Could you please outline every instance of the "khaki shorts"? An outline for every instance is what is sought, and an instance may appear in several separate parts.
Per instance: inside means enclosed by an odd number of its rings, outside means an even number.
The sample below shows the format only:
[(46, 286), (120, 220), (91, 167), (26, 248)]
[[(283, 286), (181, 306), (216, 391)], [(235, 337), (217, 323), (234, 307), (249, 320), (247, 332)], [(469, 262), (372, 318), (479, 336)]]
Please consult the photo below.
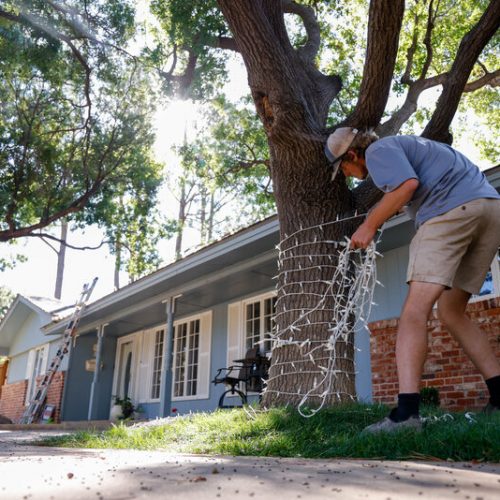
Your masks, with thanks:
[(419, 228), (411, 243), (407, 278), (407, 282), (416, 281), (441, 284), (448, 288), (458, 288), (476, 295), (480, 290), (490, 266), (500, 244), (500, 199), (477, 199), (452, 209), (444, 214), (428, 220)]

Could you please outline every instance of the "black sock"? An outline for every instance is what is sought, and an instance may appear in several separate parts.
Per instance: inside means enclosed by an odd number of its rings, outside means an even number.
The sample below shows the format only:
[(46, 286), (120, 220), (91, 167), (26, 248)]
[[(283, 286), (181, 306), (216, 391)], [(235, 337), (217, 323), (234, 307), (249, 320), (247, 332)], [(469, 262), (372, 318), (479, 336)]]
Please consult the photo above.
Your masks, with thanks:
[(494, 407), (500, 408), (500, 375), (484, 380), (487, 386), (490, 394), (490, 402)]
[(398, 395), (398, 406), (392, 410), (389, 416), (390, 419), (396, 422), (404, 421), (413, 416), (419, 416), (420, 393), (404, 393)]

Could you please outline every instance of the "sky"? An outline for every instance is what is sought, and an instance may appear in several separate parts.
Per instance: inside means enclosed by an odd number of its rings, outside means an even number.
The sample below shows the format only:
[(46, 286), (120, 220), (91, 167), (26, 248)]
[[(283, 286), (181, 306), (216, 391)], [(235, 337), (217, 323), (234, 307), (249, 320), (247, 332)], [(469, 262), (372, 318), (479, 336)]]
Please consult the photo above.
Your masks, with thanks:
[[(53, 297), (54, 292), (57, 258), (54, 250), (38, 238), (24, 238), (17, 241), (16, 245), (0, 244), (0, 258), (19, 253), (27, 256), (27, 262), (17, 264), (14, 269), (0, 273), (0, 284), (8, 287), (16, 293), (31, 296)], [(67, 304), (74, 303), (79, 296), (83, 286), (97, 275), (98, 279), (91, 301), (113, 292), (114, 272), (114, 257), (110, 254), (105, 244), (99, 250), (81, 251), (68, 248), (66, 254), (66, 269), (64, 281), (62, 303)], [(196, 119), (197, 107), (189, 102), (176, 101), (156, 112), (155, 123), (157, 135), (155, 151), (158, 160), (163, 161), (170, 171), (175, 171), (178, 166), (178, 161), (172, 151), (172, 145), (182, 143), (185, 130), (189, 136), (192, 132), (192, 125)], [(236, 100), (248, 91), (245, 71), (240, 60), (233, 56), (230, 60), (230, 78), (226, 85), (225, 90), (231, 100)], [(90, 228), (85, 231), (71, 232), (68, 237), (68, 243), (75, 246), (98, 246), (104, 237), (98, 229)], [(478, 152), (466, 137), (454, 146), (484, 168), (489, 166), (479, 159)], [(167, 189), (163, 189), (160, 195), (160, 203), (162, 210), (172, 216), (176, 215), (177, 203)], [(160, 244), (160, 254), (165, 265), (173, 261), (174, 251), (174, 240)], [(428, 91), (424, 99), (432, 100), (436, 97), (435, 91)], [(188, 245), (196, 243), (194, 234), (185, 237)], [(122, 287), (127, 283), (127, 276), (122, 272), (121, 281)]]

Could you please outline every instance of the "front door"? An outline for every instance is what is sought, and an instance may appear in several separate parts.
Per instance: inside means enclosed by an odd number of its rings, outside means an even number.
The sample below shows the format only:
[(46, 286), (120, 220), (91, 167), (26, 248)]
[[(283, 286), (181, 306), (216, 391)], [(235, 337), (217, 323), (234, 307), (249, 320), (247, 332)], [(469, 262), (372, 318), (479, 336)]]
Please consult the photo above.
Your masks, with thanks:
[(134, 341), (132, 340), (127, 342), (122, 343), (120, 348), (119, 369), (117, 392), (116, 395), (122, 399), (126, 397), (133, 399), (134, 366), (135, 361), (134, 356)]

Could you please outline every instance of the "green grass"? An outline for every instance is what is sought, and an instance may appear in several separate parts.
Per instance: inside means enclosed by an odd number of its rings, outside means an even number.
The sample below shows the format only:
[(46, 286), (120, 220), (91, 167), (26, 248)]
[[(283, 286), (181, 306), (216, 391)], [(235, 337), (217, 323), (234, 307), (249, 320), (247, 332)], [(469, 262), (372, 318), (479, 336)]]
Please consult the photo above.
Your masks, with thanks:
[[(453, 414), (453, 420), (441, 420), (427, 423), (423, 431), (403, 430), (395, 434), (360, 435), (363, 428), (387, 415), (387, 407), (355, 404), (327, 409), (308, 419), (301, 417), (294, 409), (280, 408), (263, 411), (254, 408), (217, 411), (213, 413), (200, 413), (177, 418), (167, 425), (155, 427), (129, 428), (122, 424), (100, 433), (81, 432), (73, 435), (53, 438), (44, 441), (43, 445), (88, 448), (125, 448), (149, 450), (157, 449), (182, 453), (321, 458), (335, 457), (356, 458), (372, 458), (396, 460), (417, 459), (436, 459), (458, 461), (500, 461), (500, 415), (487, 416), (475, 414), (476, 423), (470, 423), (463, 413)], [(423, 409), (422, 416), (441, 416), (445, 413), (439, 410)]]

